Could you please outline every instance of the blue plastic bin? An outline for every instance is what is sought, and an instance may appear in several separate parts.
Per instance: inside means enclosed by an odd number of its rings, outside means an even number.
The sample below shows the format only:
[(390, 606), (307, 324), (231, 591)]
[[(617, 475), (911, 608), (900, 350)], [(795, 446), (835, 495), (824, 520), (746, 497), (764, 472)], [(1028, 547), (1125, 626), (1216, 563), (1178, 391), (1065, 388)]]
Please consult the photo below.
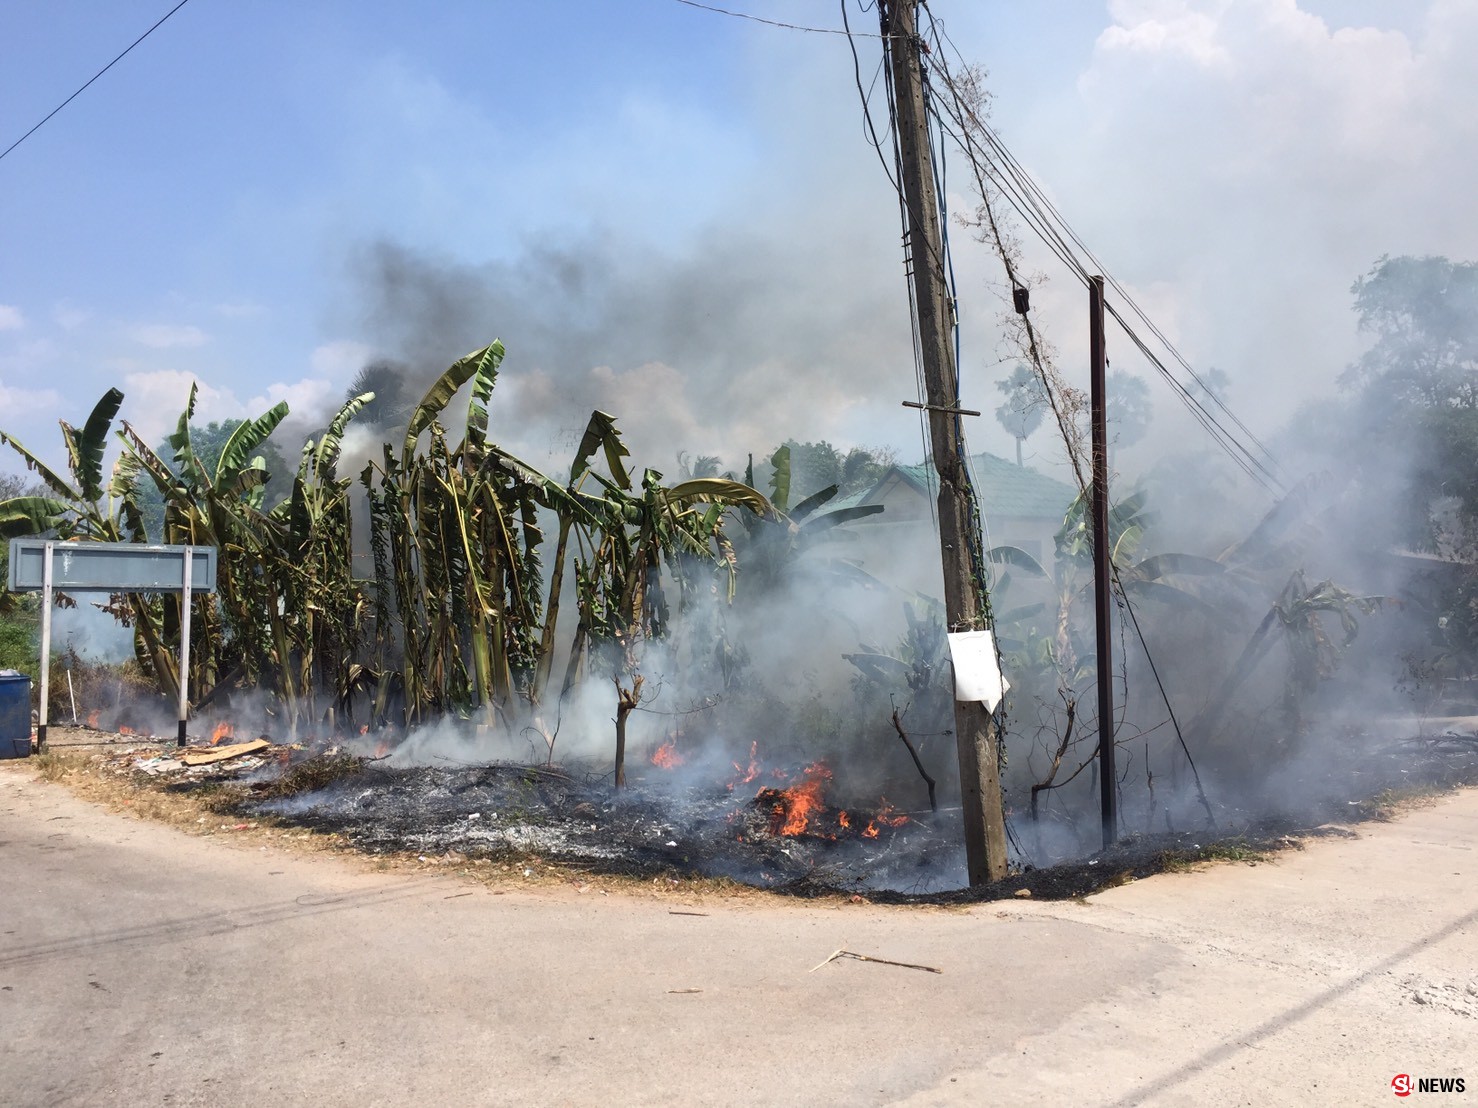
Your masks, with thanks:
[(31, 718), (30, 691), (31, 679), (27, 675), (13, 671), (0, 671), (0, 759), (29, 757), (31, 750)]

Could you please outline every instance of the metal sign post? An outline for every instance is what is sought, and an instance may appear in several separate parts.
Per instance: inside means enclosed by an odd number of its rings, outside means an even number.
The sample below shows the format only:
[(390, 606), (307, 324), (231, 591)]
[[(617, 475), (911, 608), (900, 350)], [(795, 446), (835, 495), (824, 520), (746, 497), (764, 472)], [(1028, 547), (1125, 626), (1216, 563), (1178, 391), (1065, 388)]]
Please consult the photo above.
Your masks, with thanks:
[(185, 746), (189, 703), (189, 667), (192, 603), (195, 592), (214, 593), (216, 586), (217, 549), (213, 547), (16, 539), (10, 543), (10, 592), (40, 591), (42, 595), (40, 681), (40, 705), (37, 730), (38, 748), (44, 752), (47, 738), (52, 605), (55, 591), (122, 593), (178, 593), (181, 598), (181, 641), (179, 661), (177, 745)]
[(37, 752), (45, 753), (47, 746), (48, 713), (49, 701), (49, 667), (53, 597), (53, 572), (54, 542), (46, 542), (44, 546), (42, 580), (41, 642), (39, 707), (37, 733)]
[(188, 699), (189, 665), (192, 604), (192, 547), (186, 546), (183, 551), (183, 566), (181, 596), (181, 636), (179, 666), (177, 747), (183, 747), (187, 744), (186, 729), (189, 703)]

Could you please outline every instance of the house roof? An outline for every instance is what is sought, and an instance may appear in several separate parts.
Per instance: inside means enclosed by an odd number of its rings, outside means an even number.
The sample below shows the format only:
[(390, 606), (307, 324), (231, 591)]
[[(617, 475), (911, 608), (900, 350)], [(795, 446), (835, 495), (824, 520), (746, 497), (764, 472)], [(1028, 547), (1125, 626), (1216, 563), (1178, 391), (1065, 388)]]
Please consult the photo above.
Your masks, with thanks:
[[(1021, 518), (1061, 521), (1077, 494), (1073, 487), (988, 452), (970, 456), (972, 474), (985, 516)], [(886, 488), (898, 482), (910, 487), (922, 497), (934, 497), (937, 493), (937, 480), (932, 463), (890, 467), (875, 484), (866, 489), (832, 501), (825, 507), (826, 511), (876, 502)]]

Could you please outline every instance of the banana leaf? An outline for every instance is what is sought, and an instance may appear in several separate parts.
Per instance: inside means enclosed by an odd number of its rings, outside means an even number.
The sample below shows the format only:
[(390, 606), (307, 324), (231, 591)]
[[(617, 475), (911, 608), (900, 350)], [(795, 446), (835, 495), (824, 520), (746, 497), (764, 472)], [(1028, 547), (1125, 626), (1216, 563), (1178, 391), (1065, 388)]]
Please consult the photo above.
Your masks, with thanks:
[(321, 481), (332, 481), (335, 476), (336, 466), (340, 455), (343, 437), (351, 421), (374, 397), (374, 392), (366, 392), (350, 399), (341, 407), (322, 436), (315, 453), (315, 471)]
[(434, 383), (414, 410), (408, 423), (403, 453), (408, 459), (413, 455), (417, 441), (465, 383), (482, 370), (484, 366), (501, 358), (503, 354), (502, 342), (495, 341), (488, 346), (464, 356), (447, 369)]
[(44, 484), (59, 496), (73, 503), (83, 500), (82, 494), (33, 454), (18, 440), (6, 433), (0, 431), (0, 442), (10, 446), (24, 459), (28, 468), (39, 476)]
[(472, 460), (476, 461), (480, 456), (485, 443), (488, 424), (487, 405), (496, 381), (498, 368), (504, 355), (504, 348), (500, 342), (495, 342), (484, 350), (484, 355), (474, 376), (469, 405), (465, 439), (466, 446), (472, 453)]
[(62, 424), (70, 453), (72, 470), (86, 501), (97, 501), (102, 495), (102, 461), (111, 424), (120, 408), (124, 395), (118, 388), (111, 388), (101, 398), (89, 416), (80, 434), (68, 425)]
[(771, 502), (782, 512), (786, 510), (791, 488), (791, 452), (788, 445), (783, 445), (776, 450), (771, 459), (773, 470), (770, 481), (771, 491)]
[(1226, 573), (1226, 565), (1214, 559), (1183, 553), (1165, 553), (1144, 558), (1133, 566), (1134, 575), (1147, 580), (1153, 580), (1171, 574), (1216, 575)]
[(998, 546), (985, 551), (985, 558), (992, 563), (1017, 567), (1041, 578), (1047, 578), (1049, 575), (1036, 559), (1020, 548), (1012, 546)]
[(22, 496), (0, 502), (0, 537), (11, 538), (42, 534), (59, 526), (71, 510), (71, 505), (63, 501), (41, 496)]
[(817, 508), (834, 498), (838, 491), (838, 486), (834, 484), (808, 497), (798, 504), (790, 514), (792, 519), (799, 521), (804, 519)]
[(590, 460), (597, 449), (603, 450), (608, 468), (617, 487), (623, 490), (631, 490), (631, 480), (629, 471), (624, 461), (630, 455), (616, 427), (614, 417), (604, 412), (593, 411), (576, 452), (571, 468), (569, 483), (573, 487), (589, 468)]
[(247, 464), (252, 452), (266, 440), (289, 413), (289, 405), (284, 401), (278, 403), (256, 420), (247, 420), (238, 425), (227, 440), (216, 466), (215, 480), (219, 482), (227, 479)]
[(697, 478), (676, 485), (666, 490), (666, 499), (671, 503), (707, 502), (746, 507), (761, 517), (773, 519), (776, 515), (774, 507), (762, 494), (742, 483), (722, 478)]

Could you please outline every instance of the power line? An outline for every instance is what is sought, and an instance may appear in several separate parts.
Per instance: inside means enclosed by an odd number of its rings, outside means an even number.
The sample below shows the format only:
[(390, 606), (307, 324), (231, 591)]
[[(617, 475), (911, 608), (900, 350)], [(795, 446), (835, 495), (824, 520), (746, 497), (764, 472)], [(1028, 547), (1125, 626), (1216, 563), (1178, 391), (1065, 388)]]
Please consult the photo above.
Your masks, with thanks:
[(97, 73), (0, 154), (1, 160), (33, 134), (142, 42), (160, 26), (188, 2), (188, 0), (180, 0), (175, 6)]
[[(967, 140), (972, 134), (972, 126), (979, 132), (1008, 172), (1009, 178), (1026, 196), (1013, 192), (999, 172), (992, 179), (1028, 223), (1069, 269), (1086, 285), (1089, 274), (1058, 230), (1059, 226), (1093, 264), (1097, 272), (1104, 273), (1106, 269), (989, 125), (961, 101), (944, 57), (946, 43), (963, 64), (963, 57), (932, 15), (929, 23), (937, 50), (929, 61), (955, 95), (955, 121)], [(1265, 465), (1234, 436), (1218, 423), (1212, 437), (1224, 437), (1226, 445), (1246, 456), (1246, 462), (1238, 461), (1246, 471), (1259, 470), (1268, 480), (1257, 479), (1270, 492), (1269, 481), (1281, 489), (1284, 484), (1273, 471), (1279, 464), (1268, 449), (1222, 400), (1111, 274), (1106, 274), (1108, 282), (1215, 406), (1224, 413), (1257, 449), (1269, 465)], [(1209, 432), (1216, 419), (1190, 390), (1177, 381), (1129, 328), (1127, 322), (1115, 312), (1116, 321), (1170, 384), (1193, 415)], [(953, 135), (973, 161), (975, 148)]]
[(773, 20), (701, 3), (696, 0), (676, 0), (676, 2), (695, 8), (741, 19), (752, 21), (774, 27), (810, 33), (834, 34), (875, 39), (881, 39), (893, 37), (879, 34), (869, 34), (842, 29), (807, 26)]
[[(1090, 273), (1078, 256), (1079, 250), (1102, 273), (1101, 264), (996, 134), (963, 100), (946, 66), (936, 55), (930, 63), (952, 94), (950, 117), (957, 130), (947, 131), (968, 155), (982, 179), (987, 177), (1055, 256), (1086, 286)], [(1116, 279), (1109, 276), (1107, 280), (1140, 320), (1183, 367), (1197, 385), (1257, 449), (1256, 454), (1236, 434), (1222, 424), (1189, 388), (1177, 379), (1117, 311), (1110, 311), (1125, 333), (1164, 378), (1191, 415), (1244, 472), (1270, 492), (1283, 486), (1274, 469), (1276, 460), (1186, 361)], [(976, 143), (977, 134), (987, 149)]]

